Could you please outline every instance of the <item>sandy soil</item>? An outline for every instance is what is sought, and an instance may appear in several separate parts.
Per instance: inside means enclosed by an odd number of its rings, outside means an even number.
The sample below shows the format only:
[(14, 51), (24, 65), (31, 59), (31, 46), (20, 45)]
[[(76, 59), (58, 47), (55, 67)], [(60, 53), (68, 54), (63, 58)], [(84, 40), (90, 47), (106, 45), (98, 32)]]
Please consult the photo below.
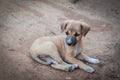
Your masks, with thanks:
[[(115, 0), (90, 0), (80, 0), (77, 4), (73, 4), (68, 0), (15, 0), (0, 0), (0, 80), (107, 80), (120, 80), (120, 46), (120, 26), (119, 28), (120, 22), (120, 8), (119, 4), (120, 2), (119, 0), (113, 1)], [(77, 69), (72, 72), (66, 72), (58, 70), (56, 70), (48, 66), (45, 66), (37, 63), (30, 58), (29, 53), (29, 49), (34, 40), (40, 37), (45, 36), (61, 35), (59, 28), (60, 21), (65, 19), (72, 19), (84, 21), (88, 23), (91, 27), (91, 30), (88, 34), (84, 39), (84, 51), (87, 55), (100, 59), (101, 63), (97, 65), (86, 63), (87, 64), (95, 68), (95, 73), (91, 74), (79, 69)]]

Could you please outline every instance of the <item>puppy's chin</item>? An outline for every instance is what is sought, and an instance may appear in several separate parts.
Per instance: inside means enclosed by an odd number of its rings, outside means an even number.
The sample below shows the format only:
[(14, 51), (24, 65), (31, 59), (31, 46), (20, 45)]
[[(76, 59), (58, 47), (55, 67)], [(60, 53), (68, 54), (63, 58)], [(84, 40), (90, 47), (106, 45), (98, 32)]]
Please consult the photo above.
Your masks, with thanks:
[(76, 44), (77, 43), (71, 44), (65, 43), (69, 46), (75, 46)]

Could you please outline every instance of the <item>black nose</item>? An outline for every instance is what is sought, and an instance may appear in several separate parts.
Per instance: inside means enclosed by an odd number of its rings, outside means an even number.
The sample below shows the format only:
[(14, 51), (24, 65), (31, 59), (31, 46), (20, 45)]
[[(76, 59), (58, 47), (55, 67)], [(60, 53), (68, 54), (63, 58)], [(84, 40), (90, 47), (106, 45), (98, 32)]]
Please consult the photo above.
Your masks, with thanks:
[(67, 45), (70, 46), (74, 46), (76, 43), (76, 39), (73, 37), (68, 37), (66, 40)]
[(67, 45), (71, 46), (73, 44), (73, 40), (70, 38), (66, 41)]

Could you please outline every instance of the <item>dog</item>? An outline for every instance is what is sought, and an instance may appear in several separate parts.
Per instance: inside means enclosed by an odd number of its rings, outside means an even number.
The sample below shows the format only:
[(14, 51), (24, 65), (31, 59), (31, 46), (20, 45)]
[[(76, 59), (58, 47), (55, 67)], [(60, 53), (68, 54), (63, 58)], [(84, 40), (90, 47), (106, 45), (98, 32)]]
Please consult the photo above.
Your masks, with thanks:
[(32, 45), (30, 49), (30, 53), (32, 58), (36, 61), (41, 64), (48, 65), (56, 69), (67, 71), (72, 71), (76, 68), (79, 68), (84, 70), (90, 73), (93, 73), (94, 71), (95, 70), (91, 67), (87, 65), (82, 62), (83, 60), (88, 62), (96, 64), (100, 63), (100, 61), (98, 59), (92, 58), (88, 56), (82, 52), (83, 50), (82, 37), (85, 37), (86, 35), (90, 30), (90, 28), (88, 24), (87, 23), (75, 20), (64, 20), (60, 25), (60, 27), (62, 34), (64, 31), (65, 35), (62, 35), (50, 37), (42, 37), (37, 39)]

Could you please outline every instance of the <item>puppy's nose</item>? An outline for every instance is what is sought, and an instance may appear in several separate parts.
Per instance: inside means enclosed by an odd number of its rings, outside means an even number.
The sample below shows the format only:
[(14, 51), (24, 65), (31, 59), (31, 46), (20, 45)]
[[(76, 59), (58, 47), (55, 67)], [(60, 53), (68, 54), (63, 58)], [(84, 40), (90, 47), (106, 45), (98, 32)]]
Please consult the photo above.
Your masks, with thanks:
[(66, 39), (66, 44), (69, 46), (74, 46), (76, 43), (76, 38), (72, 36), (68, 36)]
[(67, 43), (69, 46), (72, 45), (73, 41), (70, 37), (67, 41)]

